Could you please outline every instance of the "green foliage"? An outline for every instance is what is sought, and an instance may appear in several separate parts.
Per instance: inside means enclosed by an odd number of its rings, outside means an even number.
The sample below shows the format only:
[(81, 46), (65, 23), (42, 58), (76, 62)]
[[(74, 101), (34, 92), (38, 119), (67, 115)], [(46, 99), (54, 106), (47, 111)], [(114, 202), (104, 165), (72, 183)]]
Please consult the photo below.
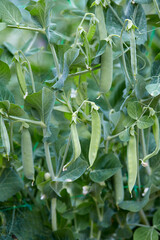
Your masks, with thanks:
[(159, 207), (160, 185), (160, 157), (159, 111), (160, 85), (159, 81), (160, 71), (160, 48), (159, 44), (160, 32), (158, 26), (160, 15), (160, 8), (159, 1), (143, 0), (128, 1), (124, 0), (109, 1), (99, 0), (60, 0), (0, 0), (0, 29), (1, 33), (0, 54), (0, 212), (0, 239), (33, 240), (84, 240), (102, 240), (147, 239), (158, 240), (160, 228), (160, 211)]

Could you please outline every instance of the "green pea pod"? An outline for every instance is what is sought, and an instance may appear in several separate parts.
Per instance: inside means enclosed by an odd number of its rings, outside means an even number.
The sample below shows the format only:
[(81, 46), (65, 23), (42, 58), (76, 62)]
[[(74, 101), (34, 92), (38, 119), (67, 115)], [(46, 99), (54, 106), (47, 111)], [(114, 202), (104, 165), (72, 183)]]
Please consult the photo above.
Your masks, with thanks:
[(23, 166), (25, 176), (29, 179), (34, 180), (34, 166), (32, 150), (32, 142), (29, 130), (27, 128), (23, 127), (22, 129), (21, 142), (22, 160)]
[(1, 118), (1, 134), (2, 142), (6, 152), (7, 156), (9, 156), (10, 152), (10, 143), (8, 134), (4, 121), (2, 115)]
[(92, 126), (91, 139), (89, 149), (89, 159), (90, 167), (92, 166), (96, 158), (100, 142), (101, 134), (101, 123), (99, 114), (97, 110), (93, 109), (91, 114), (92, 122)]
[(22, 67), (20, 63), (21, 62), (16, 61), (15, 64), (16, 66), (17, 76), (20, 88), (21, 88), (23, 94), (26, 96), (27, 92), (27, 88), (25, 80), (25, 76), (23, 72)]
[(159, 150), (159, 143), (160, 145), (159, 138), (159, 121), (157, 116), (155, 115), (153, 117), (154, 119), (154, 123), (152, 127), (153, 129), (153, 134), (155, 139), (156, 145), (156, 146), (155, 150), (151, 153), (145, 156), (142, 161), (142, 166), (143, 164), (143, 163), (150, 159), (152, 157), (158, 154)]
[(81, 152), (81, 147), (78, 134), (76, 124), (74, 121), (71, 125), (71, 136), (73, 151), (73, 156), (70, 162), (67, 163), (63, 168), (63, 170), (66, 170), (68, 166), (72, 163), (80, 156)]
[(127, 153), (128, 167), (128, 184), (129, 192), (131, 193), (136, 181), (137, 175), (137, 155), (136, 138), (134, 132), (130, 137), (127, 149)]
[(92, 22), (89, 27), (89, 29), (87, 35), (88, 42), (90, 42), (92, 39), (95, 33), (96, 29), (96, 23), (94, 23)]
[[(107, 93), (110, 89), (112, 84), (113, 70), (113, 59), (112, 50), (112, 46), (108, 43), (104, 52), (101, 57), (101, 63), (100, 82), (100, 92), (105, 93)], [(107, 33), (105, 21), (104, 16), (103, 9), (102, 5), (98, 5), (97, 7), (96, 5), (95, 12), (96, 16), (99, 21), (98, 25), (100, 40), (103, 40), (107, 38)]]
[(120, 168), (113, 177), (114, 179), (114, 183), (115, 195), (116, 205), (117, 205), (123, 201), (124, 199), (124, 191), (123, 180), (122, 171)]

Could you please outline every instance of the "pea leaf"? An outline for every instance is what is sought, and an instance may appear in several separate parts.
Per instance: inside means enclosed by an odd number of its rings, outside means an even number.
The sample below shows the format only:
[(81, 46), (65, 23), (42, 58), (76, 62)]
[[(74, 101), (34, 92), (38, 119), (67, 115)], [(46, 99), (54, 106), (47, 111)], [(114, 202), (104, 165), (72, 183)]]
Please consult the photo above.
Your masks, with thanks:
[(0, 86), (0, 101), (7, 100), (12, 103), (15, 103), (15, 100), (13, 95), (5, 86), (1, 85)]
[(26, 105), (36, 110), (38, 113), (41, 120), (42, 121), (47, 125), (49, 121), (52, 110), (53, 110), (54, 104), (55, 99), (54, 92), (47, 88), (43, 87), (42, 90), (36, 93), (34, 93), (26, 97), (25, 102)]
[(95, 182), (101, 182), (106, 180), (114, 175), (121, 167), (121, 165), (119, 159), (113, 154), (103, 155), (99, 160), (98, 158), (96, 162), (93, 166), (94, 169), (95, 167), (95, 170), (92, 170), (90, 173), (90, 178)]
[(153, 223), (154, 227), (158, 229), (159, 231), (160, 229), (160, 209), (158, 209), (158, 212), (157, 210), (153, 217)]
[(64, 170), (58, 178), (57, 177), (55, 181), (63, 182), (67, 181), (65, 182), (70, 182), (74, 181), (80, 177), (86, 170), (88, 166), (87, 162), (82, 160), (79, 158), (69, 166), (65, 172)]
[(128, 105), (127, 109), (128, 115), (132, 118), (136, 120), (140, 117), (142, 113), (142, 109), (140, 103), (136, 102), (129, 102)]
[(156, 230), (152, 227), (146, 227), (148, 228), (144, 227), (141, 227), (137, 229), (136, 230), (134, 233), (133, 240), (141, 240), (139, 239), (148, 240), (158, 240), (158, 234)]
[(159, 95), (160, 93), (160, 83), (156, 83), (154, 84), (148, 84), (146, 87), (146, 89), (151, 96), (155, 97)]
[(7, 26), (6, 23), (2, 22), (0, 22), (0, 31), (4, 30)]
[(58, 230), (54, 232), (53, 233), (54, 238), (60, 240), (74, 240), (75, 239), (71, 230), (69, 229), (62, 229)]
[(9, 198), (11, 197), (22, 189), (23, 189), (23, 183), (21, 179), (15, 170), (11, 168), (5, 168), (2, 172), (0, 176), (0, 190), (1, 188), (0, 200), (1, 202), (5, 201)]
[(150, 191), (149, 189), (147, 193), (146, 193), (144, 198), (140, 201), (136, 201), (132, 200), (128, 201), (127, 200), (120, 203), (119, 206), (121, 208), (125, 210), (127, 210), (131, 212), (137, 212), (141, 210), (148, 202), (149, 200)]
[(16, 25), (21, 22), (22, 18), (21, 14), (18, 8), (11, 2), (7, 0), (1, 0), (0, 3), (0, 19), (4, 22), (12, 25), (16, 24)]
[(142, 116), (139, 120), (138, 118), (137, 125), (139, 129), (143, 129), (148, 128), (154, 124), (154, 120), (152, 118), (145, 115), (146, 116)]
[(10, 80), (11, 75), (9, 66), (4, 62), (0, 60), (0, 82), (4, 84)]

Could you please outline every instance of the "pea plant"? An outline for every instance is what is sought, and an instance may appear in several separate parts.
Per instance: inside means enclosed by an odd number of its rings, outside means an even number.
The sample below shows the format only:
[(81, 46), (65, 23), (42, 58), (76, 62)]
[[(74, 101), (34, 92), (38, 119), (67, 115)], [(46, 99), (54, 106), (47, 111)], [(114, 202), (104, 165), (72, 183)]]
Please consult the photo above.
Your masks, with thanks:
[(158, 240), (160, 233), (160, 152), (159, 118), (160, 108), (159, 104), (160, 88), (159, 78), (160, 74), (160, 32), (159, 28), (160, 18), (160, 0), (80, 0), (0, 0), (0, 9), (0, 130), (0, 240), (86, 240), (122, 240), (131, 239), (136, 240), (145, 239)]

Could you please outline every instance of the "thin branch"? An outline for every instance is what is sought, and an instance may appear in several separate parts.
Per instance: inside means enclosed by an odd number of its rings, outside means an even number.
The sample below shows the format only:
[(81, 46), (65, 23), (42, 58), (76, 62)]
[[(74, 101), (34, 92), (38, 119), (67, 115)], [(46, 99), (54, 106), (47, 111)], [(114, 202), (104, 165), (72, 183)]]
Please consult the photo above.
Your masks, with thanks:
[(44, 34), (45, 34), (45, 29), (39, 28), (28, 27), (17, 25), (7, 25), (8, 28), (12, 28), (16, 29), (27, 30), (37, 32)]

